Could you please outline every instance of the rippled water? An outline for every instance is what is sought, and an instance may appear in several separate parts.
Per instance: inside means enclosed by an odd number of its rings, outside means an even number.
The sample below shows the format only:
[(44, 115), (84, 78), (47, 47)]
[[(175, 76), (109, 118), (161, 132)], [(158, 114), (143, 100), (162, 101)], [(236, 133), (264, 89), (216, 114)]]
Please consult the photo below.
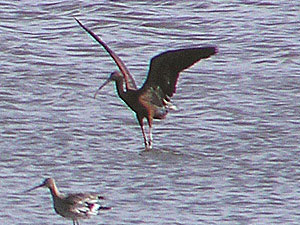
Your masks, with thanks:
[[(299, 150), (300, 134), (300, 4), (296, 1), (205, 1), (168, 1), (164, 3), (147, 1), (53, 1), (0, 1), (0, 105), (0, 151), (1, 187), (0, 224), (72, 224), (54, 213), (48, 190), (37, 190), (28, 194), (21, 193), (49, 176), (54, 177), (63, 192), (98, 191), (107, 197), (106, 203), (114, 209), (82, 223), (87, 224), (300, 224)], [(94, 101), (93, 95), (98, 87), (116, 67), (110, 58), (74, 21), (75, 16), (103, 38), (115, 52), (119, 54), (141, 86), (147, 73), (149, 59), (165, 50), (195, 46), (216, 45), (219, 49), (219, 54), (199, 63), (182, 73), (173, 102), (180, 110), (169, 114), (165, 120), (154, 122), (154, 151), (144, 152), (142, 136), (134, 116), (118, 98), (112, 85), (105, 88)]]

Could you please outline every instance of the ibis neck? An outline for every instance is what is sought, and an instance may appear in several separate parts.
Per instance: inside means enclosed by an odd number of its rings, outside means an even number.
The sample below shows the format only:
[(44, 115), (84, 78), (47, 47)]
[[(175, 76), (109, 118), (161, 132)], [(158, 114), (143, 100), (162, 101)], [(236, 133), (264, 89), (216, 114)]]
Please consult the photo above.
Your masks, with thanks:
[(117, 79), (116, 82), (116, 86), (118, 94), (122, 99), (124, 95), (125, 94), (123, 84), (124, 82), (122, 77), (119, 78), (121, 79)]

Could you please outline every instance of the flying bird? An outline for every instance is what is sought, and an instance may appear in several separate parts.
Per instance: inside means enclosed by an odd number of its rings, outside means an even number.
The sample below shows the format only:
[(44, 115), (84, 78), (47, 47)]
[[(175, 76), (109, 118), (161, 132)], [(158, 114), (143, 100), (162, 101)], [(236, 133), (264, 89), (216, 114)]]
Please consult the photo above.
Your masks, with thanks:
[(93, 215), (97, 215), (100, 210), (108, 210), (112, 208), (100, 205), (100, 200), (105, 198), (95, 193), (80, 193), (65, 195), (60, 192), (57, 187), (53, 178), (46, 178), (43, 183), (28, 190), (25, 192), (29, 192), (38, 188), (45, 187), (49, 188), (53, 199), (53, 205), (56, 213), (64, 217), (72, 220), (74, 225), (79, 225), (79, 219), (84, 219), (89, 218)]
[[(120, 70), (112, 72), (106, 82), (100, 86), (95, 95), (107, 84), (113, 80), (116, 84), (117, 92), (120, 98), (136, 113), (136, 117), (141, 128), (145, 146), (145, 149), (148, 150), (152, 148), (152, 127), (153, 119), (164, 119), (170, 110), (174, 109), (174, 106), (171, 104), (170, 99), (176, 91), (176, 86), (179, 75), (179, 73), (188, 68), (200, 60), (208, 58), (217, 53), (217, 48), (212, 46), (204, 47), (180, 49), (167, 51), (153, 57), (150, 62), (150, 66), (147, 78), (142, 87), (138, 89), (132, 76), (122, 60), (109, 48), (107, 44), (100, 39), (95, 33), (85, 26), (77, 19), (75, 18), (79, 25), (99, 43), (110, 55)], [(148, 138), (147, 140), (143, 121), (146, 117), (149, 127)], [(126, 90), (124, 90), (124, 81), (125, 85)]]

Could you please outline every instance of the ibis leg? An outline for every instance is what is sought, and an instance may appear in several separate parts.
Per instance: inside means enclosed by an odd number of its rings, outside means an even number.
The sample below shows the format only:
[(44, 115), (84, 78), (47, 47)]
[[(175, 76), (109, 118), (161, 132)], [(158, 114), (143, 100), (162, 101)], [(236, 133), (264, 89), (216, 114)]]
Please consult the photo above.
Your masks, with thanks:
[(148, 136), (148, 145), (149, 149), (152, 149), (152, 120), (148, 118), (149, 129), (148, 133), (149, 131)]
[(146, 136), (143, 122), (143, 118), (142, 118), (138, 116), (137, 117), (137, 118), (139, 122), (142, 132), (144, 140), (144, 142), (146, 150), (148, 150), (149, 149), (147, 140)]
[(149, 138), (148, 145), (149, 143), (149, 148), (152, 149), (152, 126), (149, 126)]

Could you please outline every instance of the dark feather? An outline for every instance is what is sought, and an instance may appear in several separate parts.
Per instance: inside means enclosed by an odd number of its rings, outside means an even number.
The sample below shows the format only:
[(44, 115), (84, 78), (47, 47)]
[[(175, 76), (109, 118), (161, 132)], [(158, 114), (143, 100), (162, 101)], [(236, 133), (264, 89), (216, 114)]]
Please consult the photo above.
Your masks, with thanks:
[(75, 19), (79, 25), (95, 39), (99, 44), (103, 46), (103, 47), (109, 54), (113, 59), (122, 73), (125, 80), (126, 85), (126, 89), (129, 90), (129, 89), (136, 90), (137, 88), (137, 87), (134, 80), (129, 71), (123, 62), (105, 43), (92, 31), (85, 26), (78, 20), (75, 17)]
[(147, 79), (141, 89), (145, 91), (145, 90), (150, 88), (156, 91), (162, 98), (171, 97), (176, 90), (176, 85), (178, 78), (180, 72), (198, 62), (199, 60), (207, 58), (216, 53), (217, 49), (214, 47), (203, 47), (199, 48), (194, 48), (174, 50), (168, 51), (160, 54), (152, 58), (150, 63), (150, 67)]

